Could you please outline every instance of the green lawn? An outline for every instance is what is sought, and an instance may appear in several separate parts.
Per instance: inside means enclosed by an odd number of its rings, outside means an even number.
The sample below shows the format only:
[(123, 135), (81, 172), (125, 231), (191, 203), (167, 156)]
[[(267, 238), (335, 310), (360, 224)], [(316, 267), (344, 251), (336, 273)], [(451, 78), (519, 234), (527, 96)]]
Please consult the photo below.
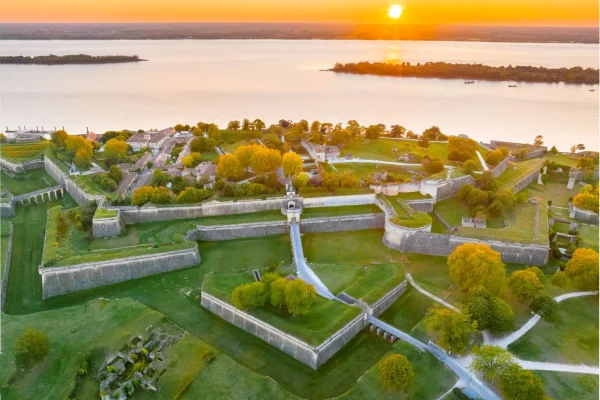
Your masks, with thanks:
[(534, 229), (535, 220), (535, 216), (537, 209), (536, 205), (529, 203), (518, 205), (512, 215), (506, 217), (509, 225), (505, 228), (485, 228), (459, 227), (456, 233), (457, 236), (470, 237), (485, 240), (496, 240), (526, 243), (547, 244), (548, 240), (548, 218), (547, 205), (544, 200), (539, 199), (538, 226), (539, 228), (537, 234)]
[(384, 170), (388, 172), (388, 180), (392, 175), (396, 181), (404, 181), (411, 178), (414, 174), (407, 171), (407, 168), (415, 169), (423, 173), (420, 169), (420, 167), (404, 167), (392, 165), (380, 164), (352, 163), (340, 163), (334, 164), (322, 163), (322, 164), (328, 172), (337, 172), (338, 174), (342, 174), (348, 172), (355, 174), (358, 178), (364, 178)]
[(6, 222), (2, 221), (0, 224), (0, 276), (3, 276), (5, 265), (6, 258), (9, 244), (10, 234), (10, 222)]
[(325, 264), (315, 264), (311, 263), (310, 267), (330, 290), (336, 295), (343, 291), (348, 294), (357, 299), (363, 299), (367, 304), (372, 304), (381, 298), (388, 292), (402, 282), (405, 278), (404, 270), (399, 263), (361, 265)]
[(461, 226), (462, 222), (462, 216), (469, 216), (469, 209), (467, 205), (462, 202), (458, 201), (457, 197), (453, 197), (437, 202), (434, 206), (434, 210), (449, 224), (454, 227)]
[(56, 183), (54, 179), (42, 169), (35, 169), (14, 177), (9, 176), (3, 170), (0, 175), (0, 189), (2, 190), (6, 189), (11, 193), (16, 196), (23, 194), (32, 192), (56, 185)]
[(94, 218), (95, 219), (104, 219), (117, 217), (119, 211), (111, 209), (98, 208), (95, 213)]
[(578, 158), (579, 157), (572, 157), (570, 156), (572, 155), (547, 153), (548, 154), (545, 154), (543, 158), (551, 162), (556, 162), (554, 163), (570, 166), (576, 166)]
[[(374, 159), (386, 161), (394, 161), (400, 156), (406, 153), (413, 153), (419, 156), (423, 156), (428, 154), (432, 157), (438, 157), (446, 164), (449, 151), (447, 143), (430, 143), (430, 146), (425, 150), (419, 147), (416, 140), (396, 140), (381, 138), (373, 140), (362, 138), (355, 138), (349, 144), (344, 147), (342, 154), (352, 154), (355, 158), (370, 159)], [(484, 148), (479, 148), (482, 155), (486, 152)], [(397, 152), (393, 152), (392, 149), (397, 149)]]
[(599, 250), (599, 227), (591, 225), (580, 225), (579, 230), (579, 235), (582, 239), (582, 242), (580, 243), (580, 247), (589, 248), (593, 248), (597, 253)]
[(427, 315), (429, 309), (439, 306), (435, 301), (419, 292), (409, 284), (400, 298), (389, 307), (379, 318), (399, 329), (410, 334), (413, 330), (417, 328), (422, 319)]
[(599, 353), (598, 341), (599, 317), (598, 296), (585, 297), (569, 299), (559, 303), (559, 321), (555, 323), (550, 323), (542, 320), (523, 337), (509, 346), (509, 350), (522, 359), (530, 360), (592, 365), (598, 365)]
[(229, 143), (225, 143), (220, 146), (226, 153), (234, 153), (237, 149), (238, 148), (245, 145), (253, 144), (260, 145), (257, 141), (235, 141), (237, 142)]
[(561, 207), (568, 207), (569, 198), (571, 198), (578, 194), (580, 187), (576, 186), (573, 189), (569, 190), (566, 183), (549, 181), (543, 185), (539, 185), (536, 183), (528, 186), (529, 196), (542, 198), (548, 201), (552, 201), (552, 206)]
[(545, 161), (544, 159), (536, 158), (519, 162), (509, 162), (508, 168), (496, 179), (500, 187), (513, 189), (517, 183), (518, 183), (526, 176), (541, 168)]
[(378, 368), (379, 364), (372, 367), (350, 391), (335, 399), (343, 400), (415, 399), (413, 400), (437, 399), (457, 382), (456, 376), (431, 354), (427, 352), (422, 353), (413, 347), (399, 340), (393, 346), (388, 354), (400, 353), (406, 356), (411, 364), (415, 373), (415, 379), (410, 388), (406, 391), (397, 392), (387, 389), (381, 382)]
[(328, 217), (349, 215), (353, 215), (377, 213), (384, 213), (378, 206), (370, 204), (366, 205), (344, 206), (330, 207), (326, 207), (304, 208), (302, 211), (301, 219), (308, 218), (313, 218)]
[(546, 395), (553, 399), (570, 400), (597, 400), (599, 397), (599, 390), (598, 375), (553, 372), (547, 371), (535, 371), (535, 374), (541, 377), (542, 379)]
[[(319, 345), (361, 313), (360, 308), (347, 306), (343, 303), (317, 296), (308, 315), (292, 316), (285, 310), (268, 305), (263, 308), (249, 308), (247, 312), (265, 322), (314, 346)], [(233, 290), (241, 284), (254, 282), (254, 278), (250, 270), (236, 273), (219, 273), (207, 275), (201, 288), (208, 293), (230, 304)]]

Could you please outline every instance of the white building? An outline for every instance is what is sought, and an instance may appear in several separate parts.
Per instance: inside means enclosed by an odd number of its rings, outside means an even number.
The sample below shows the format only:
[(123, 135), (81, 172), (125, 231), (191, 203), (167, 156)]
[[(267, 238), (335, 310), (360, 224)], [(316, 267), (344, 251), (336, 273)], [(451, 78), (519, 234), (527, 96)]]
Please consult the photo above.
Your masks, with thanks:
[(125, 141), (136, 151), (137, 151), (143, 148), (158, 149), (162, 146), (169, 137), (175, 132), (173, 128), (167, 128), (160, 131), (152, 132), (154, 131), (149, 131), (141, 133), (137, 133), (132, 136)]

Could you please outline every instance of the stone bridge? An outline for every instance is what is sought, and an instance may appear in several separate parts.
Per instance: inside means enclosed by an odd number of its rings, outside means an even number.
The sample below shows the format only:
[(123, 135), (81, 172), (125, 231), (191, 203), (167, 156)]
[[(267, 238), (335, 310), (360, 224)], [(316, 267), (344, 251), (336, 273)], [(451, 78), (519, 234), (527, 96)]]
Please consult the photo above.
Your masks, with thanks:
[[(59, 185), (47, 188), (36, 191), (13, 197), (12, 200), (13, 204), (30, 205), (34, 203), (38, 204), (43, 202), (48, 201), (58, 200), (60, 192), (60, 197), (63, 197), (63, 188)], [(54, 198), (51, 196), (54, 195)]]

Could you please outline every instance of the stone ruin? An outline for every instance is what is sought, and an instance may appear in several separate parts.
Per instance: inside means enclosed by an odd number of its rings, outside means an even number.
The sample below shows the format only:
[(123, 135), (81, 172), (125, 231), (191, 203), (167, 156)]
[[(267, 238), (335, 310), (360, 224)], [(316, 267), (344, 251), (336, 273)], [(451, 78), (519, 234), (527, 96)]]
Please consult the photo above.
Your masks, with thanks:
[[(100, 396), (102, 400), (124, 400), (133, 395), (136, 389), (158, 392), (157, 382), (165, 371), (164, 355), (170, 346), (182, 337), (183, 332), (179, 330), (173, 334), (168, 333), (164, 328), (157, 327), (152, 329), (147, 340), (140, 335), (132, 337), (119, 351), (107, 357), (96, 376), (100, 383)], [(150, 330), (153, 326), (149, 326), (146, 331)]]

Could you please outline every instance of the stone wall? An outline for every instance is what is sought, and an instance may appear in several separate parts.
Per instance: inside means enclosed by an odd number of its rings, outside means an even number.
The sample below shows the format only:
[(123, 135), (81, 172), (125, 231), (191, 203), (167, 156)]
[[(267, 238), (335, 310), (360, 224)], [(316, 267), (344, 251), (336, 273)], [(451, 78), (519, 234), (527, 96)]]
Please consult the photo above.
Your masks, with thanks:
[(200, 240), (205, 241), (215, 241), (230, 240), (244, 238), (286, 234), (289, 233), (289, 225), (284, 221), (274, 221), (276, 222), (251, 223), (227, 225), (199, 226), (187, 233), (186, 240), (196, 241)]
[(97, 238), (102, 237), (111, 237), (120, 235), (123, 227), (119, 210), (116, 217), (110, 218), (94, 218), (92, 228), (93, 236)]
[(388, 308), (405, 292), (407, 285), (407, 280), (405, 280), (388, 292), (386, 295), (370, 306), (370, 314), (376, 317), (382, 314)]
[(526, 176), (520, 181), (512, 187), (514, 193), (517, 193), (528, 186), (530, 184), (536, 181), (537, 181), (539, 174), (540, 176), (541, 166), (540, 169), (533, 172), (530, 175)]
[(301, 219), (300, 224), (300, 229), (302, 233), (323, 232), (329, 232), (348, 231), (372, 229), (384, 229), (385, 217), (383, 213), (379, 213), (377, 214), (366, 214), (346, 216), (329, 217), (317, 218)]
[(374, 204), (376, 195), (373, 193), (368, 194), (355, 195), (337, 196), (319, 197), (311, 198), (303, 198), (302, 203), (304, 208), (324, 207), (339, 206), (359, 205), (370, 204)]
[(462, 186), (469, 184), (474, 185), (476, 180), (470, 175), (466, 175), (461, 177), (452, 179), (447, 181), (439, 182), (437, 186), (437, 190), (435, 198), (437, 202), (438, 201), (444, 200), (454, 196), (458, 192)]
[(405, 200), (405, 203), (412, 207), (415, 211), (419, 211), (429, 213), (433, 212), (435, 203), (433, 199), (424, 199), (420, 200)]
[(492, 169), (490, 170), (494, 178), (498, 178), (508, 167), (509, 166), (509, 162), (514, 158), (512, 157), (507, 157)]
[(40, 265), (39, 272), (42, 278), (43, 299), (64, 294), (116, 283), (176, 270), (196, 265), (200, 262), (200, 256), (197, 246), (193, 248), (119, 259), (99, 262), (93, 262), (62, 267), (51, 267), (45, 268)]
[(44, 159), (44, 164), (46, 172), (53, 177), (56, 182), (64, 188), (79, 205), (82, 205), (88, 202), (95, 201), (99, 203), (103, 200), (103, 196), (93, 195), (88, 194), (70, 179), (67, 174), (63, 173), (55, 163), (46, 156)]
[(25, 171), (21, 163), (13, 163), (5, 159), (1, 158), (0, 159), (0, 167), (9, 171), (13, 173), (24, 173)]
[(10, 271), (10, 267), (12, 255), (12, 250), (14, 227), (11, 221), (10, 226), (9, 239), (6, 254), (2, 254), (2, 257), (4, 257), (5, 263), (5, 267), (2, 274), (0, 288), (0, 311), (4, 310), (4, 309), (8, 287), (8, 284)]
[(585, 222), (585, 223), (597, 225), (599, 224), (599, 214), (595, 213), (591, 211), (581, 209), (571, 205), (569, 208), (569, 217)]
[(316, 348), (317, 356), (317, 369), (333, 356), (345, 345), (357, 335), (361, 330), (367, 326), (367, 323), (363, 312), (349, 323), (329, 338)]
[(35, 169), (43, 169), (45, 166), (44, 160), (33, 160), (31, 161), (24, 162), (23, 161), (22, 166), (25, 171), (27, 171)]
[(13, 202), (9, 200), (10, 201), (2, 202), (0, 204), (0, 217), (4, 218), (8, 217), (12, 217), (16, 215), (15, 208)]

